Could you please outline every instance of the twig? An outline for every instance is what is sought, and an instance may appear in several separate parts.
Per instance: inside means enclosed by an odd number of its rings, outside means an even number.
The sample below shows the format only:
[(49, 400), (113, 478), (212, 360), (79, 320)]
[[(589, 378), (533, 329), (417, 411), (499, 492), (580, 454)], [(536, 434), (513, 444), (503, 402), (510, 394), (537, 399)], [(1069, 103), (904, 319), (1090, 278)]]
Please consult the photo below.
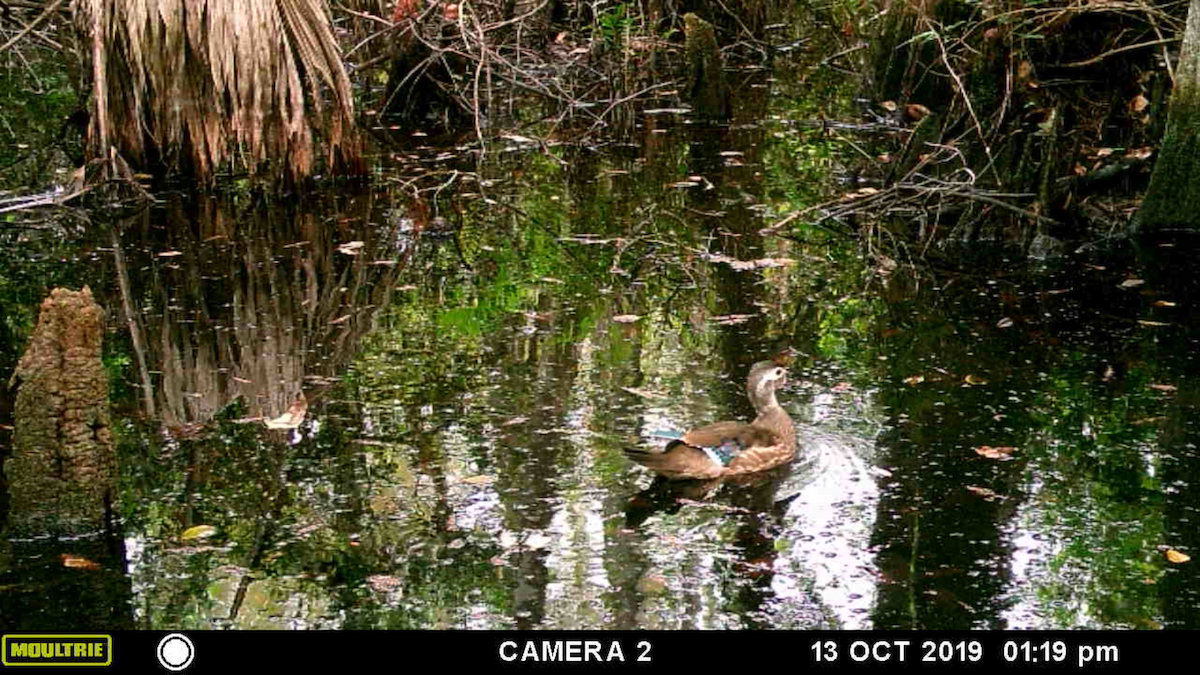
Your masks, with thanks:
[[(1054, 67), (1065, 68), (1080, 68), (1092, 65), (1101, 61), (1111, 56), (1124, 52), (1182, 41), (1182, 36), (1172, 38), (1167, 38), (1149, 41), (1112, 49), (1089, 59), (1081, 61), (1063, 64), (1058, 64)], [(1174, 80), (1173, 73), (1170, 79)]]
[(4, 52), (20, 40), (26, 35), (31, 32), (58, 10), (59, 6), (63, 4), (66, 0), (54, 0), (54, 2), (50, 5), (27, 26), (9, 41), (0, 47), (0, 53)]

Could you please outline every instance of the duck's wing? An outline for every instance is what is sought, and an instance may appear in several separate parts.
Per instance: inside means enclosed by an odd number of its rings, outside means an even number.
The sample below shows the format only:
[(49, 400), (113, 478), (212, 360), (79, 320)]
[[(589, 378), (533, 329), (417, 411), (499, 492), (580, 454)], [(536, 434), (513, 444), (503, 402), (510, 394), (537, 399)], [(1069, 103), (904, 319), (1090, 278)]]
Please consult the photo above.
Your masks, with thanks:
[(714, 457), (713, 453), (703, 448), (694, 447), (682, 440), (676, 439), (667, 444), (665, 448), (627, 448), (623, 451), (629, 459), (666, 478), (675, 480), (686, 479), (699, 479), (704, 480), (720, 477), (724, 470), (724, 464)]
[(684, 442), (708, 450), (726, 467), (726, 475), (766, 470), (790, 460), (794, 454), (794, 444), (782, 435), (766, 427), (733, 422), (721, 422), (687, 432), (683, 437)]
[(771, 468), (791, 458), (792, 450), (785, 438), (767, 428), (738, 422), (720, 422), (683, 432), (654, 432), (655, 437), (673, 439), (662, 449), (625, 449), (628, 458), (667, 478), (674, 479), (709, 479), (731, 474), (739, 474)]
[(731, 459), (726, 468), (726, 475), (734, 475), (755, 472), (765, 471), (790, 461), (795, 455), (795, 447), (787, 443), (775, 436), (775, 441), (769, 445), (763, 444), (756, 444), (744, 448), (735, 456)]

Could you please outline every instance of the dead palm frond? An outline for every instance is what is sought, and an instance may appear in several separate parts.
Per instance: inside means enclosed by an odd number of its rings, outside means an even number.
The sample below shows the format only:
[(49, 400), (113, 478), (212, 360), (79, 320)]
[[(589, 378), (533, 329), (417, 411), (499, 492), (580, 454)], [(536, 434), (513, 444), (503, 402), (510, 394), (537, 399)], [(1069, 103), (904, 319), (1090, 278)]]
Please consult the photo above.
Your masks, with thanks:
[(194, 175), (201, 182), (211, 182), (217, 168), (229, 159), (254, 173), (295, 181), (309, 176), (314, 171), (313, 126), (325, 117), (324, 95), (328, 92), (330, 108), (325, 129), (329, 168), (334, 171), (357, 171), (360, 167), (360, 145), (354, 133), (351, 92), (322, 0), (79, 0), (77, 23), (90, 40), (93, 99), (90, 138), (92, 158), (106, 160), (118, 153), (140, 166), (164, 168)]

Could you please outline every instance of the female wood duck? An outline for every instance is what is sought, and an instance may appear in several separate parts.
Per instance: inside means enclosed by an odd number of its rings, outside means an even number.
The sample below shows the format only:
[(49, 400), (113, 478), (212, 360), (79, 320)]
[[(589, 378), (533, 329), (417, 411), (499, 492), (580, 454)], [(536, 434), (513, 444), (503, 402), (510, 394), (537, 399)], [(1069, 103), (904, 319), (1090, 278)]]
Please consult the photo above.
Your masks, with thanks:
[(775, 361), (761, 361), (752, 366), (747, 381), (747, 393), (758, 415), (750, 424), (735, 422), (719, 422), (682, 433), (667, 434), (672, 439), (663, 450), (625, 449), (626, 456), (667, 479), (710, 479), (734, 476), (768, 470), (791, 460), (796, 452), (795, 430), (791, 419), (777, 401), (775, 392), (785, 384), (787, 370)]

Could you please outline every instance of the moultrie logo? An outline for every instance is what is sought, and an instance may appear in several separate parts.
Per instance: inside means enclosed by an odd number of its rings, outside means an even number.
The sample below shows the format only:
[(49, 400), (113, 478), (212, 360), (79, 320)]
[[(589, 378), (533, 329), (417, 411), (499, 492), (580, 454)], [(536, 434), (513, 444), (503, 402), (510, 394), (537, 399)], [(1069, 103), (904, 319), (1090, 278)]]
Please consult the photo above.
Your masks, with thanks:
[(2, 662), (5, 667), (36, 666), (108, 666), (112, 664), (112, 639), (111, 635), (95, 634), (6, 634), (2, 640)]

